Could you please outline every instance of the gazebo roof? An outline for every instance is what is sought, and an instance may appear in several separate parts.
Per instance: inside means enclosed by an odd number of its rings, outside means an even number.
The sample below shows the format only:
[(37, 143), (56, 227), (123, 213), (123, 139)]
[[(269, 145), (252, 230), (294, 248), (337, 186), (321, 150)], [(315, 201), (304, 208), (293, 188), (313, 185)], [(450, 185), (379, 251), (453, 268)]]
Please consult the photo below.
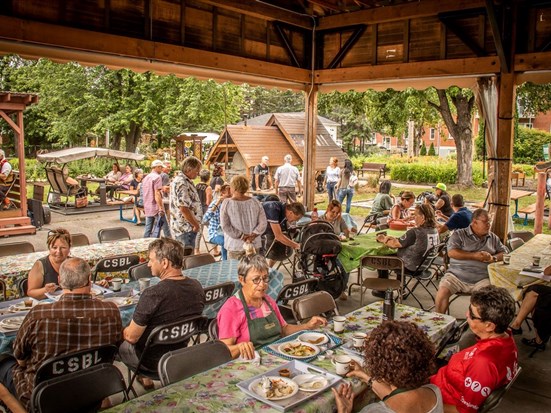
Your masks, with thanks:
[(3, 110), (5, 113), (10, 114), (18, 111), (25, 110), (26, 107), (30, 105), (38, 102), (39, 98), (37, 94), (0, 91), (0, 110)]

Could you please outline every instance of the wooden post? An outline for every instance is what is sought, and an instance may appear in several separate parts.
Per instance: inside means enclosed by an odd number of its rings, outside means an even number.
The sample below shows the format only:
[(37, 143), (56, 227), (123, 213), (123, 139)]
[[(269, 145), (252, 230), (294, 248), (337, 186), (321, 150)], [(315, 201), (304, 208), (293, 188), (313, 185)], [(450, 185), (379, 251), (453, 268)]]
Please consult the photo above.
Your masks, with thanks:
[(304, 193), (303, 202), (307, 210), (312, 210), (314, 206), (315, 188), (315, 171), (316, 149), (317, 112), (317, 101), (318, 89), (315, 85), (311, 90), (309, 95), (306, 91), (305, 108), (306, 121), (305, 124), (305, 131), (303, 175), (303, 179)]
[(20, 202), (21, 216), (26, 217), (27, 215), (27, 190), (26, 186), (25, 155), (24, 132), (24, 127), (23, 110), (17, 111), (17, 123), (19, 128), (19, 132), (15, 130), (14, 131), (15, 138), (16, 140), (15, 144), (18, 149), (19, 159), (20, 187)]
[(543, 229), (543, 221), (545, 202), (545, 196), (546, 192), (545, 188), (546, 182), (546, 175), (543, 171), (537, 174), (537, 195), (535, 216), (534, 227), (534, 234), (541, 234)]
[(503, 242), (508, 232), (508, 228), (510, 208), (505, 206), (510, 204), (510, 195), (511, 185), (510, 176), (512, 168), (513, 143), (514, 131), (515, 89), (515, 73), (502, 73), (499, 77), (498, 112), (496, 157), (497, 165), (496, 175), (498, 184), (496, 190), (496, 214), (493, 221), (493, 231)]

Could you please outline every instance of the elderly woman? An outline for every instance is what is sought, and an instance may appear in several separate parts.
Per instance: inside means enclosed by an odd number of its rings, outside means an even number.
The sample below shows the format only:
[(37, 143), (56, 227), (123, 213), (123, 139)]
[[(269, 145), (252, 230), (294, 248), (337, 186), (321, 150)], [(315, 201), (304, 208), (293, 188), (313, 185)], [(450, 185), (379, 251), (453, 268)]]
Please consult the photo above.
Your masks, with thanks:
[(58, 282), (59, 270), (61, 263), (65, 261), (69, 255), (71, 246), (71, 237), (69, 232), (65, 229), (61, 228), (56, 229), (48, 232), (47, 243), (49, 253), (47, 256), (36, 261), (29, 273), (28, 280), (28, 286), (27, 295), (36, 299), (42, 299), (46, 298), (46, 293), (53, 293), (58, 287)]
[(400, 197), (400, 202), (393, 206), (390, 211), (390, 219), (393, 221), (398, 221), (407, 222), (411, 220), (410, 212), (409, 210), (415, 202), (415, 195), (410, 191), (404, 191)]
[[(353, 361), (353, 369), (346, 376), (358, 378), (366, 383), (382, 401), (377, 403), (371, 404), (362, 409), (360, 413), (381, 413), (385, 412), (408, 413), (444, 413), (441, 393), (437, 386), (428, 383), (432, 367), (435, 349), (425, 333), (413, 323), (404, 321), (387, 321), (375, 328), (368, 336), (364, 345), (364, 369)], [(353, 395), (351, 385), (341, 385), (338, 390), (332, 389), (337, 403), (338, 413), (348, 413), (352, 411)]]
[(336, 192), (335, 188), (339, 180), (341, 170), (338, 166), (338, 157), (331, 157), (329, 164), (326, 169), (324, 183), (327, 189), (328, 197), (328, 201), (330, 202), (334, 199), (336, 199)]
[(379, 192), (373, 201), (371, 212), (372, 214), (376, 213), (383, 214), (387, 215), (395, 203), (394, 196), (390, 195), (391, 185), (391, 181), (385, 180), (380, 184), (379, 188)]
[(220, 310), (217, 317), (219, 332), (219, 338), (228, 346), (233, 358), (241, 356), (247, 359), (254, 358), (255, 349), (272, 342), (280, 338), (302, 330), (314, 329), (326, 324), (326, 320), (322, 317), (314, 316), (308, 323), (300, 325), (288, 325), (283, 318), (275, 301), (266, 294), (269, 281), (269, 268), (264, 257), (255, 254), (243, 257), (238, 267), (238, 273), (239, 281), (242, 287), (237, 293), (226, 301)]
[(517, 368), (517, 348), (511, 335), (507, 330), (515, 314), (515, 304), (513, 299), (506, 289), (494, 286), (489, 286), (473, 292), (467, 314), (468, 326), (479, 339), (476, 344), (463, 350), (452, 356), (448, 364), (431, 377), (431, 383), (437, 385), (441, 391), (447, 412), (476, 412), (490, 394), (496, 389), (505, 385), (513, 378)]
[(266, 216), (261, 203), (255, 198), (245, 195), (249, 188), (249, 181), (244, 175), (239, 175), (233, 177), (230, 183), (232, 197), (224, 201), (221, 206), (220, 213), (220, 222), (224, 235), (224, 246), (228, 252), (229, 259), (239, 259), (245, 254), (244, 247), (245, 242), (251, 243), (257, 251), (262, 247), (261, 237), (266, 229), (267, 223)]
[(425, 204), (416, 206), (414, 216), (415, 223), (416, 227), (409, 230), (401, 237), (397, 238), (383, 234), (376, 236), (378, 241), (391, 248), (398, 248), (397, 256), (402, 259), (407, 270), (411, 272), (415, 271), (419, 265), (423, 262), (424, 256), (428, 251), (439, 243), (439, 238), (436, 226), (436, 221), (433, 209), (430, 205)]

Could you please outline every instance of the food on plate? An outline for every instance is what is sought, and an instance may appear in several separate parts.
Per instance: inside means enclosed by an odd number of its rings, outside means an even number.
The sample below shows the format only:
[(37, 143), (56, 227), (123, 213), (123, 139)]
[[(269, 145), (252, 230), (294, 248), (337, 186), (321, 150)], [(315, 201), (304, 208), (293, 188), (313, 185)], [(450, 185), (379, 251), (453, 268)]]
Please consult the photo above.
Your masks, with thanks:
[(291, 395), (295, 392), (295, 388), (292, 383), (283, 379), (264, 377), (258, 383), (259, 391), (260, 389), (261, 393), (259, 393), (269, 400), (274, 399), (279, 399), (284, 398)]
[(24, 301), (25, 308), (26, 307), (32, 307), (33, 305), (33, 301), (32, 299), (28, 299)]
[(292, 372), (288, 369), (285, 368), (278, 371), (279, 375), (283, 377), (290, 377), (291, 373)]
[(321, 336), (316, 339), (307, 339), (306, 341), (312, 344), (318, 344), (322, 343), (325, 339), (325, 337)]
[(312, 356), (316, 354), (315, 348), (299, 342), (290, 342), (292, 343), (287, 343), (282, 346), (281, 349), (282, 352), (288, 355), (298, 357), (305, 357)]

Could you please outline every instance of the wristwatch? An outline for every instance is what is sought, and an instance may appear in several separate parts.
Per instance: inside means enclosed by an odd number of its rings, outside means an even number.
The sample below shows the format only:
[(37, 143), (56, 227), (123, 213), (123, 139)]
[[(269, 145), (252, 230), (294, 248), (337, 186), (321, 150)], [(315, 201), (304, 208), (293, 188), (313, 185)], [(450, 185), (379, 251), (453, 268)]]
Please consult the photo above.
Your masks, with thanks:
[(496, 256), (491, 257), (493, 258), (493, 262), (497, 262), (498, 260)]

